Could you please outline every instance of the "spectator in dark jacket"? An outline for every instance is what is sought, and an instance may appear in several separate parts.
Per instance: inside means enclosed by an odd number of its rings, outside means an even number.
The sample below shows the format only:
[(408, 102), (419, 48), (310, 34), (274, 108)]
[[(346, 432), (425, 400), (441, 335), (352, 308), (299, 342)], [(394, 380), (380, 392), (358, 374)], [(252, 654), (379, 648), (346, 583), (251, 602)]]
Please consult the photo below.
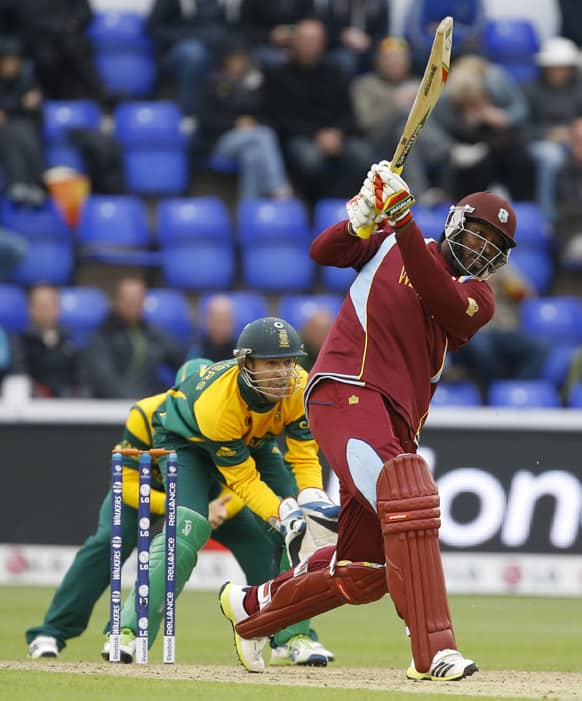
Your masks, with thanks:
[(60, 307), (58, 290), (52, 286), (43, 284), (32, 288), (29, 294), (29, 308), (30, 326), (15, 339), (15, 365), (12, 371), (19, 371), (29, 376), (33, 383), (33, 392), (36, 397), (72, 397), (81, 395), (79, 364), (79, 350), (74, 344), (69, 334), (59, 323)]
[(42, 147), (40, 139), (40, 109), (42, 97), (30, 65), (24, 62), (20, 43), (15, 38), (0, 38), (0, 163), (4, 171), (8, 187), (8, 196), (16, 202), (37, 206), (42, 205), (46, 197), (42, 179), (44, 167)]
[(272, 128), (264, 124), (261, 118), (262, 106), (263, 74), (253, 65), (250, 54), (243, 46), (227, 51), (223, 61), (222, 68), (211, 77), (204, 102), (200, 122), (202, 148), (206, 147), (216, 161), (233, 160), (239, 168), (239, 197), (244, 198), (269, 197), (281, 198), (290, 196), (291, 192), (278, 139)]
[(83, 369), (91, 395), (100, 398), (123, 398), (134, 399), (156, 394), (167, 388), (162, 369), (167, 366), (175, 373), (183, 358), (183, 349), (173, 345), (171, 339), (143, 319), (146, 290), (144, 282), (135, 278), (123, 278), (118, 285), (110, 314), (90, 339), (83, 357)]
[(317, 17), (322, 20), (326, 27), (329, 41), (327, 55), (341, 66), (350, 77), (371, 68), (378, 43), (390, 33), (389, 3), (385, 0), (321, 0), (317, 3), (318, 11)]
[(369, 148), (363, 140), (354, 136), (355, 127), (350, 100), (348, 80), (341, 68), (325, 62), (326, 34), (323, 24), (316, 20), (303, 20), (295, 28), (290, 62), (274, 68), (266, 74), (265, 93), (265, 111), (268, 120), (282, 139), (289, 165), (304, 196), (312, 200), (322, 197), (347, 197), (364, 176), (372, 160)]
[(228, 32), (227, 18), (224, 4), (217, 0), (155, 0), (149, 16), (148, 29), (155, 43), (159, 58), (159, 65), (163, 72), (172, 73), (177, 81), (178, 101), (185, 115), (198, 115), (202, 90), (209, 73), (221, 54), (227, 42)]
[(27, 54), (32, 57), (40, 85), (46, 98), (55, 99), (87, 99), (106, 100), (108, 96), (97, 71), (94, 61), (92, 46), (86, 33), (92, 18), (92, 11), (88, 0), (14, 0), (13, 4), (19, 35), (24, 43)]
[(242, 33), (245, 38), (253, 48), (254, 55), (260, 66), (265, 68), (283, 63), (288, 56), (296, 23), (304, 19), (315, 17), (315, 8), (313, 0), (281, 0), (277, 2), (270, 0), (242, 0), (240, 8), (240, 22)]

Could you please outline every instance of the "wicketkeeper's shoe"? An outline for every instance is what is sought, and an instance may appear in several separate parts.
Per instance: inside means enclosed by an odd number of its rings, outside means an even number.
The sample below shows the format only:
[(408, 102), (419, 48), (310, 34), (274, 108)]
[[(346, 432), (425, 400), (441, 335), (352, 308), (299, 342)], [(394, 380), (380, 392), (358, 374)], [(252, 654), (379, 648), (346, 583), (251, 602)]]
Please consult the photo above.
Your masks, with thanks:
[[(125, 664), (129, 664), (134, 663), (136, 647), (136, 634), (130, 629), (125, 628), (121, 630), (120, 643), (120, 661)], [(110, 636), (106, 633), (105, 642), (100, 656), (106, 661), (109, 661), (110, 649)]]
[(318, 641), (314, 641), (306, 635), (297, 635), (288, 640), (289, 656), (291, 664), (306, 666), (326, 666), (328, 662), (328, 656), (324, 653), (325, 649)]
[(471, 675), (479, 669), (473, 660), (464, 658), (458, 650), (444, 649), (439, 651), (435, 654), (429, 669), (427, 672), (418, 672), (414, 665), (414, 659), (406, 673), (407, 678), (414, 680), (455, 681)]
[(267, 637), (244, 639), (236, 632), (236, 625), (249, 616), (243, 605), (246, 587), (226, 582), (222, 587), (219, 593), (219, 602), (222, 613), (232, 624), (236, 652), (241, 663), (248, 671), (260, 673), (265, 671), (265, 665), (263, 655), (263, 649), (268, 640)]
[(57, 640), (51, 636), (38, 636), (33, 639), (28, 648), (28, 657), (32, 659), (47, 658), (57, 658), (59, 655)]

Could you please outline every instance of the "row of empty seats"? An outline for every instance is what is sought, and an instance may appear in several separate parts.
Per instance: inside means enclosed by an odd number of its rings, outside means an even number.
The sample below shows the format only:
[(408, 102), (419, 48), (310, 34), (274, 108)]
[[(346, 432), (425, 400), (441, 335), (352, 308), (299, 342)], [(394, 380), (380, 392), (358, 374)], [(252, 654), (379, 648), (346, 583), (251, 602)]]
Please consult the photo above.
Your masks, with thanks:
[[(304, 202), (295, 198), (284, 200), (256, 199), (239, 201), (234, 223), (225, 204), (218, 197), (160, 198), (155, 207), (154, 224), (150, 229), (146, 205), (140, 197), (128, 195), (111, 196), (91, 195), (84, 202), (77, 231), (70, 231), (52, 201), (39, 210), (20, 206), (6, 199), (0, 202), (0, 225), (26, 236), (31, 243), (31, 251), (13, 278), (16, 283), (29, 284), (42, 280), (61, 285), (70, 283), (76, 254), (109, 263), (161, 266), (167, 286), (188, 290), (227, 289), (233, 286), (240, 274), (245, 285), (262, 290), (285, 291), (305, 291), (311, 289), (318, 274), (308, 252), (311, 239), (326, 227), (345, 218), (345, 201), (341, 199), (323, 199), (316, 204), (311, 218)], [(553, 276), (551, 229), (535, 203), (516, 202), (519, 247), (512, 252), (511, 261), (541, 295), (549, 290)], [(439, 239), (449, 206), (443, 204), (433, 207), (415, 206), (415, 217), (426, 237)], [(345, 291), (355, 276), (352, 270), (324, 267), (319, 281), (329, 291)]]
[[(138, 97), (148, 96), (154, 87), (157, 71), (157, 66), (154, 48), (146, 27), (146, 17), (136, 13), (110, 11), (96, 13), (88, 32), (94, 48), (97, 69), (110, 92), (115, 95)], [(535, 78), (538, 69), (533, 58), (540, 48), (540, 41), (534, 26), (527, 18), (492, 18), (487, 21), (483, 37), (484, 54), (490, 60), (499, 64), (520, 83)]]
[[(488, 388), (486, 405), (496, 407), (509, 407), (517, 409), (544, 409), (563, 407), (563, 402), (559, 391), (550, 380), (497, 380), (492, 382)], [(458, 383), (451, 383), (441, 382), (438, 387), (431, 403), (431, 407), (475, 407), (484, 405), (478, 389), (473, 383), (467, 381)], [(566, 402), (567, 407), (582, 409), (582, 383), (576, 383), (569, 393)]]

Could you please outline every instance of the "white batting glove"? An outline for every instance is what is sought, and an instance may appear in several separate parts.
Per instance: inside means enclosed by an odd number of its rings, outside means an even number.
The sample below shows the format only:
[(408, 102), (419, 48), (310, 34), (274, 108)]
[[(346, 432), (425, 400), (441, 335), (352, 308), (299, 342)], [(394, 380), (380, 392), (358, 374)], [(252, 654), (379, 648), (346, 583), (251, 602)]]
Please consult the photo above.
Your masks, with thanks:
[(382, 161), (372, 166), (374, 189), (377, 207), (381, 202), (381, 210), (390, 225), (394, 228), (402, 227), (412, 219), (410, 209), (415, 203), (415, 198), (410, 192), (410, 188), (401, 176), (390, 170), (390, 161)]
[(323, 490), (315, 488), (307, 488), (300, 491), (298, 496), (297, 501), (304, 515), (307, 525), (307, 532), (302, 541), (299, 553), (301, 562), (320, 548), (337, 544), (339, 506), (333, 502)]
[(375, 204), (375, 197), (373, 181), (374, 172), (371, 168), (358, 194), (349, 200), (346, 204), (346, 209), (351, 229), (354, 234), (361, 238), (366, 239), (371, 235), (376, 228), (376, 225), (381, 225), (386, 218), (384, 215), (377, 211)]
[(280, 533), (284, 539), (287, 552), (291, 566), (296, 566), (300, 560), (299, 552), (301, 548), (301, 544), (306, 532), (306, 522), (302, 511), (294, 498), (289, 497), (282, 500), (279, 506), (279, 520), (273, 519), (270, 522)]

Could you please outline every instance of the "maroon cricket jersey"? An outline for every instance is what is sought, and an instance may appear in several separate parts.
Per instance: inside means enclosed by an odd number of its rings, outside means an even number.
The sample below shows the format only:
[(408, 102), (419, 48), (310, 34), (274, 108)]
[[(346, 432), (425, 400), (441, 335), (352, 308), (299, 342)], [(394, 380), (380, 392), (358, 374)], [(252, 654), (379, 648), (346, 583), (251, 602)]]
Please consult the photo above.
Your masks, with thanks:
[(358, 273), (310, 373), (305, 393), (306, 404), (311, 390), (320, 379), (331, 378), (337, 381), (374, 388), (382, 394), (410, 426), (412, 439), (417, 436), (428, 414), (429, 404), (443, 369), (447, 351), (457, 349), (493, 317), (495, 306), (493, 292), (485, 281), (471, 277), (457, 277), (440, 252), (438, 242), (425, 239), (414, 222), (396, 235), (389, 226), (365, 240), (350, 235), (347, 230), (347, 221), (343, 221), (324, 230), (312, 243), (310, 252), (313, 259), (320, 264), (355, 268)]

